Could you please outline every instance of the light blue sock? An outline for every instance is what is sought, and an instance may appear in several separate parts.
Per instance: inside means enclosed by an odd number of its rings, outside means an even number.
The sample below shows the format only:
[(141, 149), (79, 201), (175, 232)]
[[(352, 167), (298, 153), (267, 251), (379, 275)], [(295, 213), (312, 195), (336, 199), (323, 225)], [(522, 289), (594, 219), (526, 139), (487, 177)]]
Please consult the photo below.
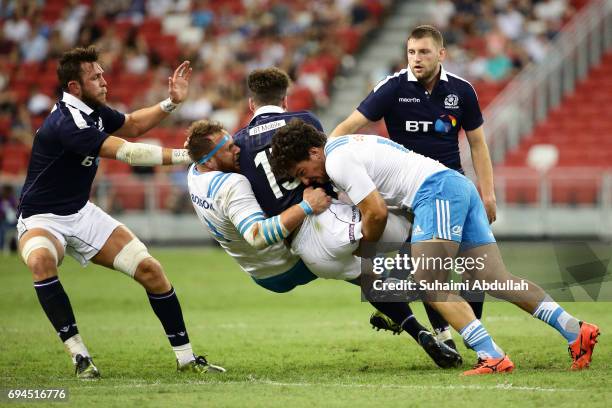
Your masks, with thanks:
[(460, 333), (463, 337), (467, 345), (474, 350), (475, 350), (479, 358), (483, 359), (492, 358), (500, 358), (504, 356), (503, 350), (497, 346), (491, 337), (478, 319), (476, 319), (460, 330)]
[(567, 313), (558, 303), (554, 302), (550, 296), (546, 295), (546, 296), (534, 311), (533, 316), (545, 322), (556, 329), (570, 344), (576, 340), (580, 331), (579, 321), (574, 317)]

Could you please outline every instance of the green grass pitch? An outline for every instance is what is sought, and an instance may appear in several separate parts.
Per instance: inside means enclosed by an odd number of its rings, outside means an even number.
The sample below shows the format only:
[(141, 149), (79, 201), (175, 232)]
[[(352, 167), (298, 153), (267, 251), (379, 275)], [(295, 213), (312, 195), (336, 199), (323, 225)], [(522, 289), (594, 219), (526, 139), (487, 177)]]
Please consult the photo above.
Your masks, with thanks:
[[(32, 287), (30, 274), (17, 257), (0, 257), (0, 388), (67, 387), (70, 406), (124, 407), (129, 406), (283, 406), (442, 406), (446, 407), (477, 406), (608, 406), (612, 393), (610, 374), (612, 351), (607, 335), (612, 332), (612, 302), (563, 303), (569, 313), (598, 324), (602, 332), (591, 369), (580, 372), (569, 372), (570, 361), (564, 340), (551, 328), (508, 304), (489, 301), (485, 306), (484, 324), (517, 365), (513, 374), (468, 378), (460, 377), (461, 370), (442, 370), (437, 368), (407, 334), (396, 336), (371, 330), (368, 321), (372, 306), (360, 302), (357, 287), (340, 282), (319, 280), (286, 294), (275, 294), (258, 287), (219, 249), (154, 249), (150, 251), (162, 262), (179, 295), (194, 350), (228, 369), (225, 375), (198, 377), (176, 374), (174, 356), (141, 287), (120, 273), (93, 266), (84, 269), (68, 257), (60, 269), (61, 280), (70, 297), (82, 335), (104, 378), (94, 382), (77, 381), (66, 353), (40, 307)], [(503, 247), (506, 260), (518, 275), (521, 269), (538, 268), (540, 262), (532, 245), (510, 244)], [(465, 369), (475, 361), (475, 355), (461, 346)], [(413, 307), (420, 321), (427, 321), (421, 305)]]

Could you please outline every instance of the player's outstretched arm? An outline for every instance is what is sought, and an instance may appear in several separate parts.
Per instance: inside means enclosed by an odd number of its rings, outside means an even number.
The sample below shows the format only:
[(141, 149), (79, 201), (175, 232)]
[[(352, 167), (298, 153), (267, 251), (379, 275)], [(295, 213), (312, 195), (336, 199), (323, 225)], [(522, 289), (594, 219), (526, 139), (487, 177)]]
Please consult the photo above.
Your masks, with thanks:
[(121, 137), (135, 137), (140, 136), (157, 125), (173, 111), (187, 98), (189, 82), (192, 72), (189, 61), (184, 61), (174, 72), (172, 76), (168, 78), (168, 86), (169, 98), (155, 105), (135, 111), (126, 115), (125, 122), (121, 128), (117, 131), (113, 133)]
[(280, 242), (289, 236), (304, 220), (309, 214), (319, 214), (327, 209), (331, 203), (331, 199), (322, 188), (314, 189), (310, 187), (304, 190), (303, 201), (287, 209), (277, 216), (265, 219), (263, 217), (255, 222), (243, 232), (243, 236), (250, 245), (258, 249), (262, 249), (270, 245)]
[(483, 125), (473, 130), (465, 132), (470, 146), (471, 154), (473, 165), (481, 192), (483, 203), (486, 210), (489, 222), (492, 223), (496, 220), (496, 199), (494, 189), (493, 173), (492, 164), (484, 132)]
[(161, 165), (188, 164), (192, 162), (189, 157), (186, 149), (180, 149), (164, 148), (150, 144), (138, 143), (132, 143), (118, 137), (113, 136), (109, 136), (102, 145), (100, 151), (99, 156), (104, 158), (120, 160), (133, 166), (150, 166)]
[(337, 126), (331, 133), (328, 137), (331, 138), (355, 133), (362, 128), (372, 122), (365, 117), (362, 113), (355, 109), (351, 115)]

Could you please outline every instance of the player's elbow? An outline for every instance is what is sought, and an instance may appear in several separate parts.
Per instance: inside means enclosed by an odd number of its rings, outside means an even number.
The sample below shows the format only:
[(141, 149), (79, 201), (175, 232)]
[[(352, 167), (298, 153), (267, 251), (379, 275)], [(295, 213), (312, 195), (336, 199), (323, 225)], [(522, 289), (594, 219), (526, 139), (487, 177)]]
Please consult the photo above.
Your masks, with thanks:
[(363, 214), (364, 222), (368, 222), (368, 223), (377, 225), (382, 224), (386, 224), (388, 214), (388, 210), (386, 206), (378, 206), (369, 210)]

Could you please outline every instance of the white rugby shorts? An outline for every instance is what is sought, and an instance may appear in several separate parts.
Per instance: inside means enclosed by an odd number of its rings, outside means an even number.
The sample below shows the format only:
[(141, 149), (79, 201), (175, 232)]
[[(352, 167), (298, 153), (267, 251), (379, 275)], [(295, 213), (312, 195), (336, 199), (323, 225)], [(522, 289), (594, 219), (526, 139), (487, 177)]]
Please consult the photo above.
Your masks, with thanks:
[(84, 207), (74, 214), (64, 216), (48, 213), (35, 215), (25, 218), (20, 217), (17, 224), (18, 235), (19, 239), (27, 231), (34, 228), (41, 228), (47, 230), (57, 238), (63, 246), (66, 254), (71, 256), (84, 266), (99, 252), (113, 231), (122, 224), (107, 214), (96, 205), (88, 201)]
[[(329, 209), (318, 215), (307, 216), (291, 244), (292, 252), (299, 256), (311, 272), (321, 278), (330, 279), (349, 280), (356, 279), (361, 273), (361, 259), (353, 255), (359, 244), (359, 240), (362, 238), (360, 213), (357, 207), (337, 202), (333, 202)], [(398, 244), (397, 249), (409, 238), (410, 223), (404, 214), (389, 212), (386, 228), (381, 238), (382, 242)]]

